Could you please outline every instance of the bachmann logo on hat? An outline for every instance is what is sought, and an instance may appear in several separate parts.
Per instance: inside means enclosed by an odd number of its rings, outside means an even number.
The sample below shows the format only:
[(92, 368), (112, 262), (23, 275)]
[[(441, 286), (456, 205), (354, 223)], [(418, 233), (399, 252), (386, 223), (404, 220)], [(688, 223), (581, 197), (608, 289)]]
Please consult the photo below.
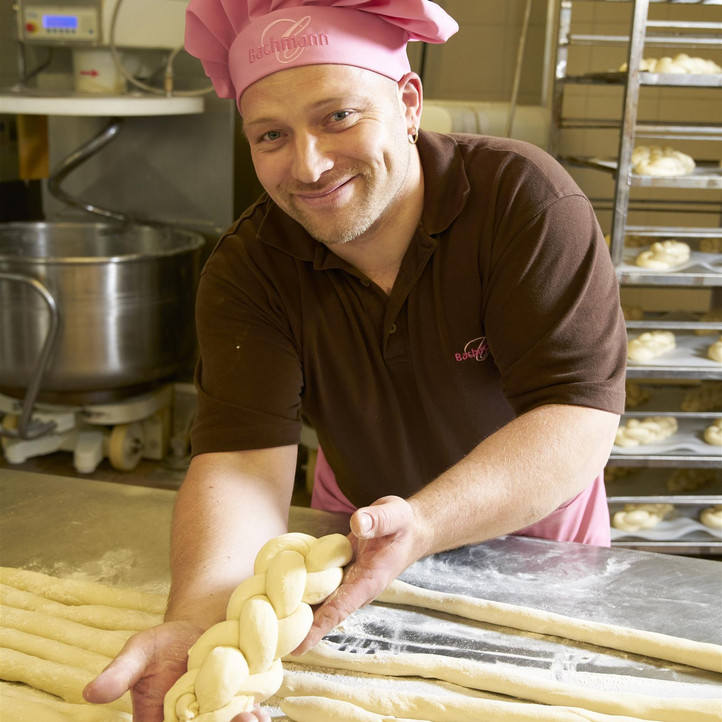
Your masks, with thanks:
[(305, 16), (297, 20), (287, 18), (275, 20), (266, 27), (261, 34), (259, 47), (249, 47), (249, 63), (253, 63), (265, 57), (274, 54), (278, 63), (287, 64), (296, 61), (308, 46), (329, 46), (329, 38), (327, 33), (304, 33), (311, 21), (311, 16)]

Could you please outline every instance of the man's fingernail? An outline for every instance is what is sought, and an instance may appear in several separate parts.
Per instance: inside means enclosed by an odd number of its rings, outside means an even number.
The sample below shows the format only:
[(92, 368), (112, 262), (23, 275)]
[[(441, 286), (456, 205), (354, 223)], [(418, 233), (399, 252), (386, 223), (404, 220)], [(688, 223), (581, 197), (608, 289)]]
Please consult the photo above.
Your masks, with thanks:
[(372, 529), (373, 525), (373, 520), (370, 515), (362, 512), (358, 516), (358, 520), (361, 532), (366, 535), (370, 533)]

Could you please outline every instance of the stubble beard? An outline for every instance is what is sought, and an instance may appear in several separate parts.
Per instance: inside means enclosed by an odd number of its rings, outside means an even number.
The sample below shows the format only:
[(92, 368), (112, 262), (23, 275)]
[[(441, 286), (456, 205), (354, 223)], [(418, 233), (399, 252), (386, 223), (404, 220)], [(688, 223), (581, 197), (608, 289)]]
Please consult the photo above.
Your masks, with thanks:
[(333, 214), (331, 222), (325, 223), (310, 212), (298, 207), (290, 193), (286, 211), (317, 241), (329, 247), (346, 244), (363, 236), (388, 215), (392, 202), (396, 199), (403, 184), (402, 178), (397, 178), (394, 186), (385, 195), (384, 188), (376, 185), (373, 171), (366, 166), (352, 167), (348, 173), (348, 178), (355, 177), (362, 183), (362, 189), (351, 210), (352, 217), (347, 217), (340, 221), (335, 220), (347, 212), (341, 211)]

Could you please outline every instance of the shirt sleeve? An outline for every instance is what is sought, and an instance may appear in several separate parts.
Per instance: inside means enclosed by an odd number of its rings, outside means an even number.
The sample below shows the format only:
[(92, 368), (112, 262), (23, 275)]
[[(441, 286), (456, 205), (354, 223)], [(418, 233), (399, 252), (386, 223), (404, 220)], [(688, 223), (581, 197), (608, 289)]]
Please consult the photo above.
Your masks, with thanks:
[[(518, 414), (544, 404), (576, 404), (622, 414), (624, 408), (624, 382), (626, 362), (626, 333), (619, 298), (619, 288), (614, 268), (591, 204), (569, 179), (562, 175), (565, 191), (549, 195), (546, 183), (528, 182), (530, 198), (518, 198), (513, 210), (500, 213), (486, 264), (484, 322), (490, 350), (500, 371), (504, 394)], [(552, 173), (566, 173), (552, 164)]]
[(207, 263), (202, 274), (197, 295), (196, 318), (200, 354), (196, 372), (198, 410), (191, 434), (192, 454), (266, 448), (299, 443), (301, 428), (302, 367), (287, 317), (282, 311), (281, 299), (274, 293), (273, 284), (248, 257), (239, 241), (232, 236), (222, 240)]

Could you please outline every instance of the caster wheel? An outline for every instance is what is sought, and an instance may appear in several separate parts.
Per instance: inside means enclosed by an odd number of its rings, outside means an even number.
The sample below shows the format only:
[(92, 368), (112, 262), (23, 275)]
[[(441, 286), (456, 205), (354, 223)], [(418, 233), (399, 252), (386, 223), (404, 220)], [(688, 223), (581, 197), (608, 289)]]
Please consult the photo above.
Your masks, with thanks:
[(141, 423), (130, 423), (128, 424), (119, 424), (113, 427), (110, 437), (108, 453), (110, 464), (118, 470), (129, 471), (135, 468), (142, 456), (144, 444), (142, 427)]

